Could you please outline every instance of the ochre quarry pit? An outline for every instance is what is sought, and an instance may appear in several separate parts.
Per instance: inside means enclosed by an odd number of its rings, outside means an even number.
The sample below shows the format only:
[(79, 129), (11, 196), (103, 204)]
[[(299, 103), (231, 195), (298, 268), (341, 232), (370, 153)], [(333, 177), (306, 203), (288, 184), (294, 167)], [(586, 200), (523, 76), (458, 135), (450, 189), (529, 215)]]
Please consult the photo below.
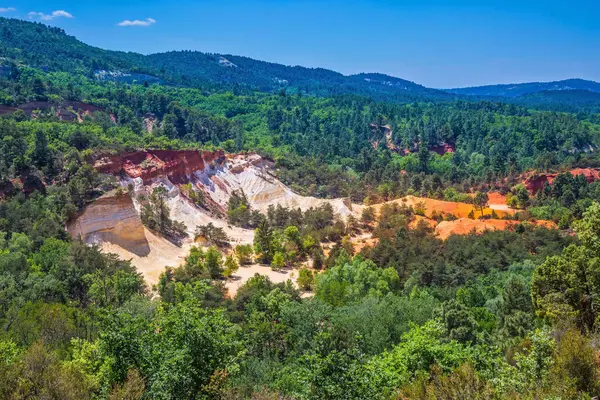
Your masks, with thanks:
[[(348, 199), (321, 199), (298, 195), (276, 178), (272, 171), (272, 163), (255, 154), (226, 154), (222, 151), (170, 150), (146, 150), (117, 155), (104, 155), (93, 164), (98, 172), (117, 176), (125, 195), (107, 194), (89, 205), (68, 224), (68, 230), (73, 237), (80, 237), (89, 244), (98, 244), (104, 251), (113, 253), (132, 262), (151, 284), (155, 284), (166, 266), (176, 267), (181, 265), (194, 243), (193, 239), (196, 226), (210, 223), (223, 229), (230, 238), (232, 246), (253, 243), (254, 231), (229, 225), (225, 218), (228, 202), (234, 192), (244, 192), (252, 208), (265, 213), (270, 206), (281, 205), (285, 207), (306, 209), (328, 203), (342, 219), (350, 215), (359, 218), (365, 206), (351, 203)], [(497, 229), (509, 229), (519, 222), (500, 219), (468, 219), (472, 211), (477, 218), (482, 212), (471, 204), (451, 202), (411, 196), (387, 202), (425, 208), (424, 216), (416, 216), (410, 228), (415, 228), (419, 222), (427, 224), (444, 240), (453, 234), (466, 234)], [(165, 187), (168, 193), (168, 203), (172, 219), (183, 222), (187, 228), (188, 238), (179, 246), (145, 228), (139, 216), (141, 207), (137, 199), (140, 194), (148, 194), (158, 185)], [(270, 276), (276, 281), (289, 278), (295, 280), (297, 274), (293, 270), (286, 274), (276, 273), (267, 267), (255, 265), (239, 271), (237, 280), (229, 280), (226, 285), (231, 295), (255, 272)], [(498, 193), (489, 193), (489, 206), (482, 211), (488, 218), (493, 212), (500, 218), (517, 212), (506, 205), (506, 198)], [(195, 205), (181, 189), (184, 184), (190, 184), (194, 191), (201, 192), (205, 202), (202, 207)], [(354, 239), (358, 248), (375, 245), (378, 241), (367, 235)], [(443, 217), (449, 213), (458, 219), (439, 223), (432, 219), (434, 213)], [(551, 222), (539, 221), (535, 225), (554, 227)], [(373, 205), (377, 213), (384, 204)]]
[[(118, 155), (105, 155), (97, 159), (94, 165), (98, 172), (118, 177), (121, 187), (127, 194), (122, 196), (108, 195), (100, 198), (85, 208), (67, 227), (72, 236), (81, 238), (90, 244), (97, 244), (106, 252), (114, 253), (132, 262), (150, 284), (155, 284), (166, 266), (176, 267), (182, 264), (194, 243), (193, 239), (196, 226), (210, 223), (223, 229), (230, 239), (232, 246), (253, 243), (254, 231), (229, 225), (225, 218), (228, 202), (234, 192), (243, 191), (252, 207), (264, 213), (272, 204), (304, 210), (327, 203), (331, 204), (335, 212), (344, 218), (351, 214), (358, 218), (363, 207), (351, 204), (348, 199), (336, 199), (328, 200), (298, 195), (276, 178), (271, 171), (272, 163), (255, 154), (226, 154), (222, 151), (194, 151), (146, 150)], [(138, 201), (138, 195), (149, 194), (158, 185), (165, 187), (168, 193), (167, 203), (170, 209), (172, 219), (183, 222), (187, 228), (188, 238), (179, 246), (143, 227), (139, 215), (141, 207)], [(296, 271), (289, 271), (285, 274), (273, 271), (268, 267), (255, 265), (250, 267), (242, 267), (237, 275), (239, 279), (228, 281), (227, 286), (231, 294), (256, 271), (269, 276), (275, 281), (289, 278), (295, 281)], [(190, 184), (193, 190), (201, 193), (205, 204), (201, 207), (192, 202), (182, 189), (183, 184)]]

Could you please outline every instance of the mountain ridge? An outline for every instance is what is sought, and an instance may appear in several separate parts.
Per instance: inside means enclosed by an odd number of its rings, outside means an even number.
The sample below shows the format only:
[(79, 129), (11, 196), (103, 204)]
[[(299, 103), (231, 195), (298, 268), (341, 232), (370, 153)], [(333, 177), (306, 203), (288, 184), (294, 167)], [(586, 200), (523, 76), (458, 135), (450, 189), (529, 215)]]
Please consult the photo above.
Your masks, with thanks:
[[(552, 82), (539, 82), (478, 86), (464, 88), (444, 89), (429, 88), (412, 81), (377, 72), (369, 72), (347, 75), (325, 68), (286, 65), (253, 59), (249, 57), (218, 53), (207, 53), (189, 50), (164, 52), (145, 55), (133, 52), (107, 50), (89, 45), (70, 35), (60, 28), (48, 26), (40, 23), (0, 17), (0, 58), (11, 60), (48, 71), (80, 73), (92, 78), (130, 83), (153, 83), (201, 88), (210, 91), (230, 90), (236, 93), (256, 91), (275, 93), (284, 90), (289, 93), (303, 93), (320, 96), (358, 95), (369, 97), (377, 101), (400, 102), (437, 101), (448, 102), (457, 100), (505, 102), (534, 107), (552, 108), (571, 111), (573, 107), (594, 112), (600, 109), (600, 101), (584, 90), (600, 94), (600, 83), (576, 78)], [(568, 96), (556, 96), (548, 91), (573, 90)], [(4, 67), (0, 74), (10, 73), (9, 68)]]
[(591, 92), (600, 93), (600, 83), (594, 81), (577, 78), (569, 78), (569, 79), (547, 82), (528, 82), (512, 84), (498, 84), (447, 89), (442, 89), (450, 93), (476, 96), (487, 96), (515, 98), (529, 94), (547, 91), (586, 90)]
[[(297, 92), (326, 96), (353, 94), (369, 96), (381, 100), (404, 101), (425, 100), (451, 100), (458, 96), (438, 90), (426, 88), (413, 82), (381, 74), (361, 74), (347, 76), (332, 70), (299, 66), (290, 66), (257, 60), (247, 57), (216, 53), (205, 53), (198, 51), (175, 51), (145, 55), (139, 53), (107, 50), (88, 45), (67, 33), (62, 29), (38, 23), (0, 17), (0, 56), (37, 68), (53, 71), (81, 73), (91, 77), (98, 71), (136, 73), (151, 75), (175, 84), (211, 89), (216, 87), (234, 90), (257, 90), (267, 92), (277, 92), (283, 89), (292, 93)], [(119, 80), (118, 75), (112, 79)]]

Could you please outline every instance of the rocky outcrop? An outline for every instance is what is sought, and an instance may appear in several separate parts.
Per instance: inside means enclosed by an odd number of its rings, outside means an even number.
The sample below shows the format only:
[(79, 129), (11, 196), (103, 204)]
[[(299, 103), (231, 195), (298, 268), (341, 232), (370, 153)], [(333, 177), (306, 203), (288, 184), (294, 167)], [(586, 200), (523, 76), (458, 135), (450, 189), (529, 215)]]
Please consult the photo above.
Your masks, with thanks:
[(443, 143), (439, 145), (429, 146), (429, 151), (437, 153), (438, 155), (442, 156), (447, 153), (455, 153), (456, 149), (455, 145), (447, 143)]
[[(379, 125), (374, 123), (369, 125), (369, 126), (376, 135), (377, 136), (383, 135), (385, 139), (386, 147), (390, 150), (397, 152), (398, 150), (397, 146), (393, 143), (393, 133), (392, 129), (390, 125)], [(371, 142), (374, 148), (377, 148), (379, 145), (379, 140), (372, 140)]]
[[(448, 153), (456, 153), (456, 148), (455, 144), (443, 142), (440, 144), (432, 145), (428, 146), (428, 150), (436, 153), (441, 156), (442, 156)], [(400, 153), (403, 155), (407, 155), (418, 152), (419, 150), (420, 143), (415, 143), (412, 148), (406, 148), (401, 150)]]
[(66, 226), (72, 237), (81, 239), (90, 244), (99, 244), (107, 242), (117, 245), (138, 256), (145, 256), (149, 254), (150, 249), (141, 220), (129, 195), (108, 195), (100, 198), (88, 206)]
[(189, 178), (194, 172), (203, 170), (212, 163), (222, 164), (225, 159), (225, 154), (221, 149), (213, 152), (209, 151), (182, 150), (178, 151), (170, 150), (144, 150), (117, 156), (109, 156), (103, 157), (96, 161), (95, 166), (97, 172), (117, 175), (121, 173), (132, 179), (141, 178), (146, 185), (153, 179), (161, 177), (165, 177), (177, 184), (189, 182)]
[[(531, 173), (524, 176), (523, 181), (524, 184), (530, 193), (534, 194), (543, 189), (544, 186), (552, 184), (554, 180), (558, 175), (557, 173)], [(578, 169), (573, 169), (567, 172), (574, 176), (584, 175), (588, 183), (600, 180), (600, 173), (598, 169), (584, 168), (576, 168)]]

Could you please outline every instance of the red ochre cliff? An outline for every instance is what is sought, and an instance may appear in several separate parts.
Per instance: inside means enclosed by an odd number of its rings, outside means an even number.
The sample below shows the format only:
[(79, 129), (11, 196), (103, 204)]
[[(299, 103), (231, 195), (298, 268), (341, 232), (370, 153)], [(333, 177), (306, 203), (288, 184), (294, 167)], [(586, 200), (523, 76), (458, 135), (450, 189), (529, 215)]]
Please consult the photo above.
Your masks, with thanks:
[(146, 185), (153, 179), (160, 177), (166, 177), (174, 183), (184, 183), (188, 181), (188, 177), (196, 171), (204, 170), (206, 166), (212, 163), (219, 164), (224, 162), (225, 158), (225, 153), (221, 150), (212, 151), (180, 150), (146, 150), (120, 155), (103, 157), (96, 161), (95, 166), (97, 172), (116, 175), (124, 174), (131, 178), (141, 178)]
[[(530, 193), (535, 194), (545, 186), (551, 184), (558, 175), (557, 173), (532, 173), (527, 175), (526, 175), (523, 182)], [(600, 180), (600, 173), (597, 169), (583, 168), (576, 168), (578, 169), (573, 169), (567, 172), (574, 176), (583, 175), (589, 183)]]

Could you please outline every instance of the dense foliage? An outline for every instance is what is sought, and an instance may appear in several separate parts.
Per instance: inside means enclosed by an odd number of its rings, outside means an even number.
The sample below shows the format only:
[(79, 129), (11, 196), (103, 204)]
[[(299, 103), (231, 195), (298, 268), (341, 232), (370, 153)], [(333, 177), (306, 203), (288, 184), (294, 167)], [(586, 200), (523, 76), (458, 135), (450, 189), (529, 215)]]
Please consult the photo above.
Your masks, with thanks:
[[(87, 48), (61, 31), (36, 24), (0, 19), (2, 67), (0, 82), (0, 329), (0, 397), (10, 399), (204, 399), (271, 398), (294, 399), (481, 399), (588, 398), (599, 395), (598, 333), (600, 185), (562, 173), (533, 196), (519, 181), (519, 174), (530, 169), (551, 170), (598, 166), (599, 115), (530, 110), (513, 104), (485, 102), (380, 102), (342, 92), (340, 97), (312, 97), (305, 93), (332, 94), (330, 72), (314, 70), (326, 83), (273, 94), (249, 90), (253, 85), (270, 92), (264, 77), (265, 69), (307, 77), (308, 71), (271, 66), (257, 67), (252, 60), (227, 57), (240, 68), (255, 70), (257, 79), (244, 88), (217, 85), (211, 68), (188, 72), (199, 57), (215, 63), (214, 56), (185, 53), (146, 57)], [(225, 216), (230, 224), (255, 229), (254, 244), (231, 247), (223, 229), (210, 224), (196, 228), (196, 239), (209, 245), (192, 247), (180, 268), (166, 267), (155, 288), (150, 288), (132, 264), (70, 237), (64, 227), (72, 216), (100, 195), (116, 188), (115, 180), (98, 174), (90, 165), (99, 155), (149, 147), (258, 151), (274, 162), (274, 171), (296, 191), (326, 197), (348, 197), (373, 203), (411, 193), (484, 206), (490, 188), (505, 190), (512, 205), (522, 209), (512, 229), (439, 239), (425, 223), (416, 223), (423, 209), (398, 206), (365, 209), (361, 218), (340, 219), (329, 205), (304, 210), (271, 207), (264, 215), (251, 208), (243, 192), (233, 196)], [(259, 274), (246, 282), (232, 299), (227, 296), (224, 280), (255, 260), (276, 269), (306, 266), (298, 271), (298, 289), (290, 282), (276, 284)], [(178, 241), (186, 228), (170, 218), (164, 191), (158, 188), (142, 201), (142, 219), (150, 229)], [(125, 69), (140, 74), (153, 74), (180, 86), (98, 80), (93, 75), (94, 69)], [(561, 230), (541, 228), (527, 223), (531, 216), (558, 221)], [(356, 253), (350, 238), (368, 234), (376, 242)], [(196, 205), (207, 207), (204, 197), (189, 197)], [(96, 106), (93, 112), (79, 113), (82, 104)], [(350, 90), (361, 94), (364, 82)], [(441, 155), (444, 145), (454, 150)], [(211, 86), (198, 87), (205, 78)]]

